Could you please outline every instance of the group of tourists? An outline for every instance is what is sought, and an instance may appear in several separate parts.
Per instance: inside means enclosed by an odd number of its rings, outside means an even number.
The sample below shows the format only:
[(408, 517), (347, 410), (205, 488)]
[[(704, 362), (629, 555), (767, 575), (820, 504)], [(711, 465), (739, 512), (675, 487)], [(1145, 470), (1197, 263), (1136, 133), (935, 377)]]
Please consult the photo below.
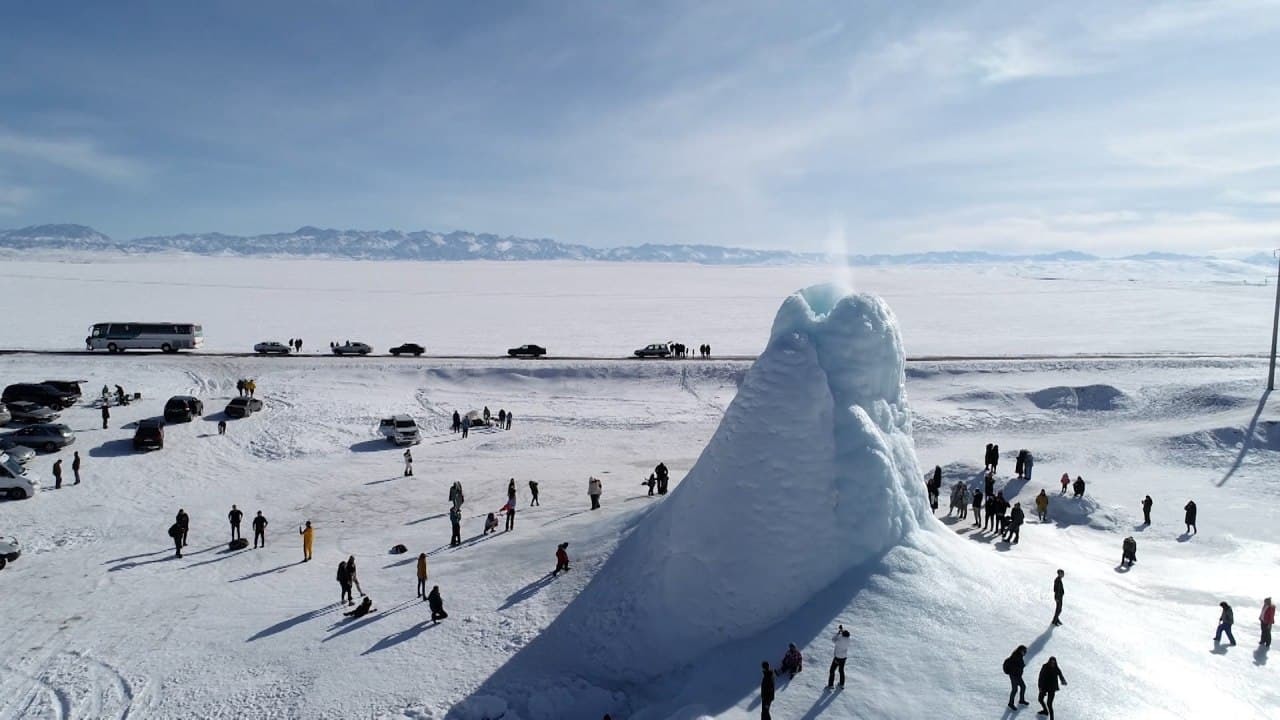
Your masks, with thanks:
[(252, 379), (238, 379), (236, 383), (236, 388), (240, 397), (254, 397), (256, 390), (256, 381)]

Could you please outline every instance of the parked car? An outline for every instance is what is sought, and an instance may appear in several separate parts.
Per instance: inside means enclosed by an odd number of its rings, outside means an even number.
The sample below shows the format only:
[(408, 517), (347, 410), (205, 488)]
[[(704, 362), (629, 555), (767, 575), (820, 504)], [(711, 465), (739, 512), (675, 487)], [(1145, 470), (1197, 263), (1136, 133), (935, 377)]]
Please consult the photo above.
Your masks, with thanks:
[(546, 348), (532, 344), (528, 344), (509, 349), (506, 353), (511, 357), (529, 357), (536, 358), (546, 355), (547, 351)]
[(0, 403), (0, 426), (7, 424), (13, 419), (5, 404)]
[(634, 351), (634, 355), (639, 358), (658, 357), (663, 358), (670, 357), (672, 351), (667, 343), (655, 343)]
[(251, 414), (262, 410), (263, 404), (260, 399), (249, 397), (238, 397), (232, 399), (225, 409), (225, 413), (230, 417), (237, 418), (241, 418), (246, 417)]
[(77, 400), (78, 396), (62, 391), (51, 385), (39, 383), (20, 383), (7, 386), (0, 397), (0, 402), (6, 403), (20, 401), (27, 401), (57, 409), (65, 409), (74, 405)]
[(17, 423), (44, 423), (53, 422), (59, 415), (51, 409), (28, 401), (17, 401), (3, 404), (10, 416), (11, 421)]
[(81, 384), (88, 382), (87, 380), (44, 380), (41, 384), (52, 386), (56, 389), (74, 396), (76, 402), (78, 402), (82, 396)]
[(366, 355), (372, 352), (372, 348), (368, 344), (361, 342), (353, 342), (349, 341), (339, 345), (335, 345), (332, 349), (333, 354), (338, 355)]
[(15, 561), (21, 554), (21, 548), (17, 539), (12, 537), (4, 536), (0, 536), (0, 569), (3, 569), (7, 563)]
[(286, 345), (277, 341), (264, 341), (254, 345), (254, 352), (260, 354), (268, 354), (273, 353), (287, 355), (291, 353), (291, 349)]
[(19, 444), (15, 441), (6, 438), (0, 441), (0, 449), (21, 464), (25, 466), (35, 457), (36, 453), (32, 448)]
[(410, 445), (419, 443), (421, 439), (420, 431), (414, 419), (407, 415), (397, 415), (380, 420), (379, 431), (391, 442), (397, 445)]
[(12, 499), (24, 499), (32, 496), (40, 486), (39, 476), (33, 471), (28, 469), (5, 453), (0, 453), (0, 492)]
[(404, 354), (411, 354), (415, 356), (420, 356), (425, 352), (425, 348), (421, 345), (409, 342), (392, 348), (389, 351), (392, 355), (397, 356)]
[(173, 396), (166, 402), (163, 413), (164, 421), (170, 423), (181, 423), (190, 422), (196, 417), (202, 414), (204, 410), (202, 400), (191, 396)]
[(490, 421), (486, 422), (481, 411), (473, 410), (465, 414), (462, 419), (466, 423), (468, 427), (483, 427), (490, 426), (493, 421), (492, 416)]
[(19, 430), (5, 434), (4, 439), (11, 440), (17, 444), (24, 445), (34, 449), (51, 452), (74, 443), (75, 435), (67, 425), (58, 423), (41, 423), (27, 426)]
[(159, 418), (148, 418), (138, 422), (133, 441), (133, 449), (140, 450), (162, 449), (164, 445), (164, 421)]

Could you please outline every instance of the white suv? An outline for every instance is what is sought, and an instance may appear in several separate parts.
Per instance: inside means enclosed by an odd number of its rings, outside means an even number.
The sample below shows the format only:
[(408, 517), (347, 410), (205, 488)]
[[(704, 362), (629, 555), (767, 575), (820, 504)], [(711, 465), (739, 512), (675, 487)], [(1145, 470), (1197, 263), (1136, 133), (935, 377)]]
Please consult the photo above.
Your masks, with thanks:
[(421, 440), (420, 431), (414, 419), (407, 415), (398, 415), (380, 420), (379, 430), (391, 442), (397, 445), (409, 445), (418, 444)]
[(40, 485), (38, 476), (6, 453), (0, 452), (0, 492), (13, 499), (22, 499), (32, 497)]
[(0, 536), (0, 569), (3, 569), (7, 563), (16, 560), (21, 554), (21, 548), (17, 539), (12, 537)]

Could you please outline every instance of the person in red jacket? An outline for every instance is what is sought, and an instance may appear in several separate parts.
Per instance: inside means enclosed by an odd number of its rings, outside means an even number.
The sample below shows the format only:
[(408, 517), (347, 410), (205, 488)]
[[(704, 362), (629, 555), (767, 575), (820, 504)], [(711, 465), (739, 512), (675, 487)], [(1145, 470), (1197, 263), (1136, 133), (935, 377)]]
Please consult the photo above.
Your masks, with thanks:
[(1269, 648), (1271, 644), (1271, 628), (1274, 623), (1275, 615), (1275, 606), (1272, 602), (1272, 598), (1268, 597), (1264, 599), (1264, 601), (1260, 615), (1261, 633), (1260, 645)]
[(569, 559), (567, 553), (567, 548), (568, 542), (564, 542), (558, 545), (555, 555), (556, 557), (556, 566), (552, 576), (558, 575), (562, 571), (568, 572), (569, 568)]

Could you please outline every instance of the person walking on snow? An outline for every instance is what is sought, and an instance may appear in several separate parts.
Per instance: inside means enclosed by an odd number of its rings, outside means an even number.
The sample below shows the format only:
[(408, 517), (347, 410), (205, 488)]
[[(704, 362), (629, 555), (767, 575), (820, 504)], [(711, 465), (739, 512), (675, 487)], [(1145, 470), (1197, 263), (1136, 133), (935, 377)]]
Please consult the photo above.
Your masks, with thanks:
[(109, 407), (104, 403), (101, 409), (102, 427), (103, 430), (108, 429), (108, 423), (110, 416)]
[(589, 477), (588, 492), (591, 502), (591, 510), (600, 509), (600, 497), (602, 493), (602, 484), (600, 480), (594, 477)]
[(427, 557), (425, 553), (420, 553), (417, 562), (416, 572), (417, 580), (417, 596), (426, 601), (427, 592), (425, 586), (428, 576), (428, 568)]
[(1185, 514), (1184, 521), (1187, 527), (1186, 534), (1194, 534), (1198, 532), (1196, 525), (1197, 517), (1197, 508), (1194, 501), (1190, 501), (1184, 506)]
[(450, 486), (449, 499), (451, 506), (459, 510), (460, 510), (465, 501), (462, 486), (460, 481), (456, 481)]
[(75, 451), (72, 462), (72, 468), (75, 480), (73, 484), (80, 484), (81, 480), (80, 472), (81, 466), (81, 459), (78, 451)]
[(1038, 699), (1042, 709), (1037, 715), (1047, 715), (1050, 720), (1054, 718), (1053, 704), (1055, 695), (1060, 689), (1060, 683), (1063, 687), (1068, 684), (1059, 667), (1055, 656), (1050, 658), (1041, 668), (1038, 679)]
[(406, 477), (413, 476), (413, 460), (410, 448), (406, 448), (403, 454), (404, 464), (403, 476)]
[(225, 435), (226, 431), (227, 425), (225, 420), (219, 420), (217, 425), (218, 435)]
[(443, 601), (438, 586), (434, 586), (427, 596), (427, 600), (431, 614), (431, 619), (433, 623), (437, 623), (441, 620), (446, 619), (448, 616), (443, 607)]
[(254, 534), (254, 548), (259, 547), (259, 542), (265, 549), (265, 530), (268, 524), (267, 520), (259, 509), (252, 522), (252, 526)]
[(347, 564), (348, 573), (351, 583), (355, 588), (363, 597), (366, 595), (363, 591), (358, 580), (356, 562), (353, 555), (348, 557)]
[(1150, 515), (1153, 502), (1150, 495), (1146, 495), (1141, 503), (1144, 520), (1143, 525), (1148, 526), (1151, 524)]
[(450, 547), (457, 547), (461, 543), (460, 539), (461, 513), (459, 506), (455, 505), (450, 509), (449, 514), (451, 525), (451, 532)]
[(1052, 626), (1061, 626), (1060, 616), (1062, 609), (1065, 590), (1063, 580), (1065, 574), (1062, 569), (1058, 569), (1056, 577), (1053, 584), (1053, 591), (1055, 603), (1055, 612), (1052, 621)]
[(505, 525), (505, 531), (508, 532), (513, 530), (515, 521), (516, 511), (515, 499), (513, 495), (504, 507), (506, 512)]
[(775, 696), (775, 674), (767, 661), (762, 661), (762, 677), (760, 689), (761, 701), (761, 720), (771, 720), (770, 708)]
[(168, 530), (168, 534), (173, 540), (175, 548), (175, 557), (181, 559), (182, 555), (181, 551), (182, 547), (182, 529), (176, 521)]
[(1061, 489), (1060, 495), (1066, 495), (1068, 488), (1072, 482), (1068, 473), (1063, 473), (1060, 479)]
[(1225, 633), (1232, 647), (1237, 644), (1232, 633), (1232, 628), (1234, 621), (1234, 615), (1233, 610), (1227, 602), (1224, 601), (1219, 603), (1221, 610), (1218, 627), (1214, 639), (1215, 645), (1220, 644), (1222, 635)]
[(1121, 568), (1127, 568), (1136, 563), (1136, 541), (1131, 535), (1122, 541), (1122, 555)]
[(181, 530), (181, 543), (182, 547), (186, 547), (187, 543), (187, 538), (189, 527), (189, 517), (185, 510), (180, 508), (176, 517), (176, 522)]
[(57, 459), (52, 467), (52, 471), (55, 481), (55, 489), (60, 489), (62, 482), (62, 459)]
[(1021, 507), (1020, 503), (1015, 503), (1006, 526), (1004, 536), (1005, 540), (1011, 544), (1018, 544), (1020, 537), (1020, 528), (1024, 521), (1025, 515)]
[(1072, 486), (1074, 491), (1074, 497), (1079, 498), (1083, 497), (1085, 492), (1086, 484), (1081, 476), (1078, 475)]
[(531, 499), (530, 507), (536, 506), (540, 506), (538, 492), (539, 494), (539, 487), (537, 482), (531, 480), (528, 484), (530, 489)]
[(314, 531), (310, 519), (305, 522), (305, 528), (299, 528), (299, 533), (302, 538), (304, 557), (304, 562), (309, 561), (312, 557), (314, 535)]
[(1270, 597), (1264, 599), (1259, 618), (1261, 629), (1261, 633), (1259, 645), (1264, 647), (1269, 648), (1271, 643), (1271, 628), (1274, 623), (1275, 615), (1275, 607)]
[(567, 550), (568, 542), (563, 542), (558, 545), (555, 553), (556, 561), (556, 565), (552, 575), (557, 577), (560, 572), (568, 572), (570, 568), (569, 563), (569, 558), (567, 554)]
[(1049, 497), (1043, 488), (1035, 499), (1035, 505), (1038, 518), (1041, 523), (1047, 522), (1047, 512), (1049, 505)]
[(838, 669), (840, 677), (839, 687), (843, 688), (845, 681), (845, 665), (851, 640), (849, 631), (843, 628), (843, 625), (839, 625), (837, 630), (833, 637), (833, 659), (829, 669), (829, 673), (827, 689), (832, 689), (834, 685), (835, 675)]
[(352, 586), (350, 573), (346, 561), (340, 561), (336, 575), (336, 579), (341, 588), (340, 605), (345, 602), (348, 606), (354, 605), (351, 590)]
[(228, 514), (228, 518), (231, 529), (231, 539), (234, 540), (241, 537), (240, 526), (243, 514), (234, 503)]
[(1002, 670), (1010, 678), (1011, 688), (1008, 703), (1008, 707), (1013, 710), (1019, 709), (1015, 704), (1015, 696), (1021, 706), (1030, 704), (1025, 699), (1026, 686), (1023, 677), (1025, 666), (1025, 657), (1027, 650), (1026, 645), (1019, 645), (1003, 663)]

